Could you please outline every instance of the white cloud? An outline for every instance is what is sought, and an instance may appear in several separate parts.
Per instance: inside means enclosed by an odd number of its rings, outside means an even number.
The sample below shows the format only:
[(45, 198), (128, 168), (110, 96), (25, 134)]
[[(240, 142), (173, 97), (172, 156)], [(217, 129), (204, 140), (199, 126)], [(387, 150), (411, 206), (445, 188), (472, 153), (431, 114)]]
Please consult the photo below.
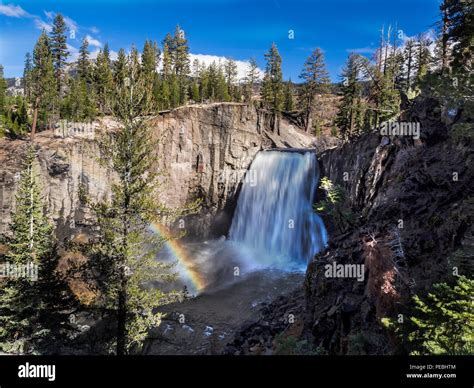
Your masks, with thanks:
[(78, 31), (78, 26), (76, 22), (74, 20), (67, 16), (62, 16), (64, 17), (64, 21), (67, 27), (70, 31)]
[(97, 26), (92, 26), (91, 28), (90, 26), (90, 31), (95, 34), (98, 34), (100, 32), (99, 28), (95, 27)]
[(69, 44), (67, 44), (67, 48), (69, 52), (70, 56), (69, 58), (69, 62), (74, 62), (78, 59), (79, 55), (79, 49)]
[(40, 18), (39, 17), (35, 17), (34, 20), (35, 25), (38, 29), (43, 30), (43, 29), (48, 33), (52, 31), (52, 25), (44, 21)]
[[(78, 30), (78, 26), (76, 22), (72, 19), (70, 17), (66, 16), (63, 15), (64, 21), (67, 28), (71, 31), (77, 32)], [(48, 19), (51, 23), (56, 15), (56, 12), (52, 11), (43, 11), (47, 19)], [(35, 23), (37, 27), (42, 24), (40, 23), (47, 24), (38, 16), (32, 16), (35, 18), (35, 22)], [(37, 22), (36, 20), (40, 20), (40, 22)]]
[[(80, 54), (79, 49), (69, 44), (67, 44), (67, 48), (70, 54), (68, 62), (74, 62), (78, 60)], [(100, 52), (100, 48), (98, 48), (93, 51), (89, 53), (89, 59), (91, 60), (95, 60)], [(115, 61), (118, 57), (118, 53), (114, 50), (110, 50), (110, 56), (111, 60)]]
[(89, 35), (86, 35), (85, 39), (87, 40), (90, 46), (97, 47), (99, 48), (102, 47), (102, 43), (98, 40)]
[(44, 11), (45, 16), (49, 19), (53, 19), (55, 15), (56, 14), (52, 11)]
[[(221, 56), (202, 54), (193, 54), (191, 53), (189, 54), (191, 65), (195, 59), (198, 59), (200, 63), (203, 63), (207, 66), (214, 62), (218, 64), (220, 61), (223, 65), (227, 57)], [(235, 60), (237, 67), (238, 74), (237, 76), (239, 80), (244, 79), (248, 71), (249, 67), (249, 61)], [(259, 77), (262, 78), (264, 73), (261, 69), (258, 69)]]
[(0, 14), (10, 17), (14, 17), (18, 18), (29, 17), (29, 13), (24, 10), (24, 9), (17, 5), (11, 4), (6, 5), (0, 4)]
[(346, 49), (346, 52), (350, 53), (363, 54), (371, 54), (375, 53), (376, 49), (377, 48), (371, 47), (362, 47), (360, 48)]
[[(97, 49), (91, 52), (90, 53), (89, 58), (92, 59), (96, 59), (98, 55), (101, 50), (98, 47)], [(115, 61), (118, 57), (118, 52), (117, 52), (113, 50), (109, 50), (110, 59), (113, 61)]]

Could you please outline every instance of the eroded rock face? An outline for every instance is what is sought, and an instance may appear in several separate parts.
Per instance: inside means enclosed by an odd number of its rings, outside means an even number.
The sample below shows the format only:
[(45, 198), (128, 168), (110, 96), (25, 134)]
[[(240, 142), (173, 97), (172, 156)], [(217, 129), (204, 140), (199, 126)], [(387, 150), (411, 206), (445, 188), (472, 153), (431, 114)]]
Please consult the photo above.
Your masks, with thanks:
[[(404, 309), (413, 294), (424, 294), (435, 283), (449, 280), (455, 265), (468, 276), (469, 267), (454, 263), (451, 255), (467, 241), (472, 241), (474, 205), (474, 156), (472, 144), (469, 140), (458, 141), (449, 138), (449, 127), (424, 109), (420, 110), (415, 106), (409, 113), (410, 119), (421, 123), (422, 136), (420, 141), (396, 138), (385, 138), (376, 133), (366, 135), (356, 142), (323, 152), (320, 156), (321, 173), (346, 189), (352, 209), (359, 217), (355, 225), (344, 233), (332, 231), (327, 250), (317, 255), (308, 267), (305, 284), (306, 296), (306, 312), (305, 333), (316, 346), (320, 346), (330, 353), (341, 354), (384, 354), (396, 351), (395, 344), (380, 323), (380, 318), (393, 317), (400, 313), (405, 313)], [(365, 278), (363, 282), (352, 279), (328, 279), (325, 275), (325, 265), (335, 263), (365, 265)], [(418, 106), (427, 106), (419, 101)]]
[[(256, 153), (265, 148), (278, 147), (308, 148), (314, 139), (301, 131), (284, 119), (279, 119), (270, 112), (256, 110), (253, 106), (233, 103), (220, 103), (207, 105), (195, 105), (176, 109), (151, 118), (149, 123), (160, 142), (158, 153), (160, 160), (158, 168), (163, 172), (165, 183), (159, 199), (171, 207), (183, 206), (197, 198), (204, 198), (200, 215), (186, 218), (185, 225), (190, 235), (202, 236), (225, 234), (231, 219), (234, 198), (242, 178)], [(93, 222), (89, 209), (80, 204), (78, 192), (81, 185), (92, 201), (108, 198), (114, 175), (100, 164), (100, 150), (90, 133), (85, 135), (80, 130), (76, 135), (70, 133), (64, 138), (62, 131), (42, 131), (35, 138), (40, 175), (49, 214), (56, 223), (59, 237), (70, 236), (81, 232)], [(2, 139), (0, 143), (0, 232), (7, 232), (10, 219), (10, 213), (13, 206), (17, 179), (27, 147), (27, 141)], [(94, 124), (96, 135), (101, 131), (106, 131), (118, 126), (110, 118), (103, 118)]]

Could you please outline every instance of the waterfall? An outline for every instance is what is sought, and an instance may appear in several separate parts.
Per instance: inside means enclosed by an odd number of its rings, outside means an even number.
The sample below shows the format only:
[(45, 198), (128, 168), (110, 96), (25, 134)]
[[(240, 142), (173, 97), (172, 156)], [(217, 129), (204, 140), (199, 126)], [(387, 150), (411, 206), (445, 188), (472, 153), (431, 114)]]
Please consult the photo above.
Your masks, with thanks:
[(252, 253), (257, 265), (285, 269), (304, 269), (311, 258), (327, 244), (327, 233), (322, 221), (312, 208), (319, 177), (318, 165), (315, 153), (309, 151), (301, 152), (265, 151), (257, 154), (245, 177), (229, 233), (230, 240)]

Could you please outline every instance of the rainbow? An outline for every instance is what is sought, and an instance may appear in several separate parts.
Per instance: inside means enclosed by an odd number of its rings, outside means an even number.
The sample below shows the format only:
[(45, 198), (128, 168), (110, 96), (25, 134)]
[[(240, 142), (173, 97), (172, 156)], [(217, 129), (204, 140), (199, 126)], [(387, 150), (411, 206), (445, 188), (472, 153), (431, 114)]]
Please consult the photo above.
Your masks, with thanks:
[(162, 225), (154, 222), (151, 226), (152, 230), (163, 238), (167, 240), (165, 244), (169, 248), (176, 260), (178, 260), (182, 265), (187, 275), (192, 282), (194, 286), (198, 292), (205, 288), (206, 284), (205, 280), (201, 274), (195, 270), (194, 266), (193, 261), (186, 249), (181, 245), (178, 239), (173, 238), (171, 234), (166, 227)]

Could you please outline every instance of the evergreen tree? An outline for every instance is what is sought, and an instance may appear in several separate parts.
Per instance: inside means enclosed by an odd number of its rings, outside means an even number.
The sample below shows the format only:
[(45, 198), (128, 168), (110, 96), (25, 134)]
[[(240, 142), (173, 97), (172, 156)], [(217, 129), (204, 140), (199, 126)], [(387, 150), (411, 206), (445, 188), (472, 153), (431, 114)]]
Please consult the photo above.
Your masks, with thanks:
[(362, 60), (358, 54), (351, 54), (348, 59), (346, 66), (343, 70), (342, 75), (343, 82), (341, 83), (342, 96), (335, 122), (338, 127), (341, 137), (345, 140), (361, 132), (363, 124), (363, 117), (364, 113), (362, 109), (362, 89), (359, 78), (359, 74), (361, 70), (361, 62)]
[(70, 79), (69, 84), (68, 92), (63, 101), (63, 111), (62, 113), (63, 117), (79, 122), (89, 122), (95, 118), (97, 114), (94, 91), (87, 83), (86, 79), (81, 77), (78, 77)]
[(259, 71), (257, 63), (255, 59), (251, 58), (249, 61), (249, 64), (245, 80), (245, 87), (244, 91), (245, 101), (248, 103), (250, 103), (254, 92), (254, 88), (259, 78)]
[(200, 86), (200, 91), (201, 103), (205, 100), (209, 99), (209, 85), (210, 81), (209, 74), (209, 70), (203, 62), (200, 66), (199, 72)]
[(80, 47), (77, 68), (78, 75), (80, 79), (86, 80), (86, 82), (90, 82), (91, 78), (90, 68), (89, 53), (88, 49), (89, 45), (87, 38), (84, 38)]
[(283, 86), (281, 66), (282, 61), (276, 45), (273, 43), (267, 54), (264, 55), (267, 62), (265, 73), (262, 85), (261, 95), (264, 102), (268, 107), (277, 111), (281, 111), (283, 106), (284, 99), (283, 90)]
[(419, 85), (428, 71), (428, 67), (431, 62), (431, 56), (430, 49), (431, 41), (425, 36), (421, 35), (417, 37), (416, 44), (416, 59), (415, 63), (416, 69), (416, 81)]
[(121, 48), (118, 53), (117, 60), (114, 62), (113, 67), (113, 79), (115, 87), (122, 86), (124, 83), (127, 76), (127, 60), (126, 55), (124, 49)]
[(158, 178), (155, 166), (157, 145), (147, 124), (144, 117), (150, 113), (151, 104), (145, 83), (145, 78), (141, 77), (140, 65), (137, 54), (132, 52), (127, 59), (127, 82), (118, 85), (113, 93), (111, 104), (114, 115), (121, 124), (121, 128), (105, 139), (104, 154), (104, 162), (116, 173), (118, 180), (112, 187), (112, 197), (110, 202), (103, 202), (94, 205), (99, 225), (99, 237), (87, 246), (91, 268), (102, 268), (100, 288), (107, 301), (107, 305), (117, 312), (116, 354), (123, 354), (141, 345), (151, 326), (160, 325), (161, 313), (156, 312), (156, 307), (177, 299), (177, 292), (168, 293), (156, 288), (148, 287), (146, 283), (160, 279), (166, 280), (174, 277), (169, 271), (173, 266), (156, 261), (156, 251), (162, 247), (164, 239), (149, 234), (148, 226), (157, 219), (164, 207), (157, 203)]
[[(472, 72), (472, 59), (474, 55), (474, 14), (472, 1), (460, 0), (444, 0), (440, 7), (443, 14), (443, 22), (446, 23), (443, 38), (444, 44), (447, 46), (452, 45), (452, 50), (450, 64), (457, 74), (463, 71)], [(443, 51), (446, 57), (447, 53), (446, 47)]]
[(61, 338), (60, 329), (67, 329), (63, 310), (72, 303), (66, 285), (56, 271), (58, 260), (57, 248), (53, 234), (53, 228), (44, 211), (44, 205), (35, 164), (35, 151), (32, 144), (27, 151), (17, 190), (15, 205), (10, 226), (11, 236), (6, 237), (6, 261), (11, 265), (21, 266), (33, 264), (37, 266), (37, 279), (25, 277), (10, 277), (4, 282), (0, 291), (0, 348), (7, 351), (17, 348), (20, 352), (25, 350), (15, 346), (15, 342), (29, 342), (29, 347), (38, 348), (44, 336), (48, 336), (48, 341), (54, 341)]
[(237, 79), (238, 71), (236, 61), (231, 58), (226, 58), (224, 65), (224, 71), (227, 87), (228, 93), (232, 101), (233, 100), (238, 100), (237, 95)]
[(173, 72), (174, 60), (175, 42), (173, 38), (168, 32), (163, 41), (162, 60), (161, 85), (159, 95), (156, 99), (160, 101), (159, 104), (161, 109), (169, 109), (171, 106), (171, 91), (174, 80), (172, 80)]
[[(108, 97), (111, 92), (113, 84), (112, 85), (113, 79), (111, 67), (111, 61), (110, 59), (108, 45), (106, 44), (103, 50), (100, 51), (97, 56), (94, 71), (94, 83), (96, 91), (99, 109), (101, 113), (107, 113), (106, 105)], [(132, 48), (132, 53), (135, 49), (136, 52), (136, 48)]]
[(189, 49), (187, 40), (184, 32), (178, 24), (177, 24), (173, 38), (173, 60), (174, 72), (176, 79), (178, 90), (178, 104), (181, 105), (186, 103), (187, 97), (188, 84), (190, 68), (189, 61)]
[[(63, 117), (81, 122), (93, 120), (97, 116), (95, 88), (91, 66), (89, 58), (88, 40), (84, 37), (79, 52), (79, 57), (77, 63), (77, 76), (69, 80), (69, 85), (68, 92), (63, 100), (62, 113)], [(96, 71), (94, 76), (99, 76)], [(109, 76), (109, 83), (111, 83), (111, 79)], [(109, 55), (105, 54), (106, 58)]]
[(153, 92), (155, 79), (157, 75), (157, 68), (159, 60), (159, 49), (156, 42), (152, 42), (147, 40), (145, 43), (142, 54), (141, 62), (142, 68), (142, 75), (145, 79), (145, 84), (147, 88), (147, 92), (149, 95), (155, 97)]
[(415, 41), (411, 38), (406, 41), (404, 52), (404, 60), (406, 64), (405, 75), (404, 79), (405, 89), (404, 87), (406, 93), (411, 89), (413, 81), (412, 74), (414, 69), (415, 63)]
[(192, 98), (194, 102), (198, 102), (201, 100), (200, 93), (199, 85), (197, 81), (193, 81), (191, 93)]
[(15, 210), (12, 215), (11, 232), (13, 237), (9, 240), (8, 247), (7, 260), (16, 263), (38, 262), (43, 255), (51, 248), (51, 242), (52, 228), (44, 213), (44, 206), (40, 189), (35, 165), (35, 150), (31, 147), (27, 153), (25, 160), (25, 165), (20, 177), (15, 203)]
[(304, 83), (302, 87), (299, 100), (302, 108), (305, 113), (305, 128), (308, 133), (311, 127), (311, 119), (314, 101), (317, 93), (322, 93), (327, 91), (329, 83), (329, 76), (324, 61), (324, 56), (322, 52), (319, 48), (316, 48), (308, 58), (305, 63), (300, 76)]
[(30, 125), (27, 108), (28, 103), (23, 97), (17, 96), (13, 104), (5, 108), (1, 122), (9, 137), (14, 138), (22, 138), (29, 130)]
[(392, 118), (398, 114), (400, 107), (400, 92), (396, 89), (397, 71), (398, 68), (396, 62), (397, 60), (395, 55), (390, 56), (390, 48), (393, 44), (389, 44), (391, 28), (390, 27), (386, 39), (383, 30), (381, 36), (381, 42), (376, 54), (376, 62), (373, 66), (366, 61), (361, 61), (363, 72), (365, 77), (370, 79), (369, 95), (368, 99), (370, 104), (367, 108), (367, 112), (365, 120), (365, 127), (377, 127), (383, 122)]
[(163, 41), (163, 60), (162, 73), (164, 80), (168, 80), (173, 70), (173, 58), (175, 47), (175, 42), (172, 36), (168, 33), (165, 37)]
[(31, 55), (28, 51), (25, 56), (25, 60), (23, 76), (24, 90), (24, 95), (27, 101), (31, 101), (32, 89), (32, 73), (33, 67)]
[(60, 14), (56, 14), (53, 23), (51, 34), (51, 51), (53, 59), (54, 69), (55, 78), (57, 83), (57, 90), (60, 96), (62, 95), (62, 91), (64, 84), (64, 74), (66, 62), (69, 53), (67, 49), (66, 26), (63, 16)]
[(50, 123), (51, 118), (54, 116), (54, 110), (57, 105), (57, 83), (54, 74), (53, 58), (51, 50), (50, 41), (44, 29), (35, 46), (33, 54), (32, 87), (32, 94), (34, 111), (31, 135), (34, 136), (38, 122), (43, 127)]
[(291, 80), (291, 78), (289, 81), (285, 83), (284, 100), (284, 110), (290, 113), (293, 109), (293, 84)]
[(432, 289), (423, 299), (418, 296), (414, 297), (408, 313), (409, 319), (404, 320), (404, 323), (399, 323), (396, 319), (386, 318), (382, 320), (384, 326), (394, 331), (405, 348), (412, 354), (447, 354), (451, 355), (470, 354), (474, 351), (474, 312), (473, 308), (474, 280), (461, 276), (451, 285), (444, 283), (434, 284)]
[(449, 21), (449, 17), (448, 12), (447, 5), (450, 1), (443, 1), (440, 5), (440, 20), (436, 22), (436, 26), (438, 31), (438, 36), (436, 40), (435, 52), (433, 58), (434, 65), (439, 69), (441, 73), (446, 73), (449, 68), (449, 61), (450, 53), (448, 29)]
[[(7, 238), (7, 249), (6, 260), (9, 264), (17, 266), (31, 264), (39, 266), (42, 260), (52, 250), (52, 227), (44, 213), (44, 206), (35, 168), (35, 150), (30, 146), (25, 159), (24, 168), (21, 173), (15, 200), (15, 208), (12, 214), (12, 220), (10, 225), (11, 237)], [(39, 297), (33, 279), (22, 277), (7, 278), (6, 284), (2, 286), (0, 294), (0, 340), (5, 346), (5, 342), (12, 342), (17, 338), (21, 338), (30, 335), (32, 330), (32, 323), (37, 314), (39, 301)]]
[(6, 102), (5, 104), (6, 97), (6, 93), (7, 85), (6, 81), (4, 77), (4, 69), (3, 65), (0, 65), (0, 115), (4, 114), (6, 110)]

